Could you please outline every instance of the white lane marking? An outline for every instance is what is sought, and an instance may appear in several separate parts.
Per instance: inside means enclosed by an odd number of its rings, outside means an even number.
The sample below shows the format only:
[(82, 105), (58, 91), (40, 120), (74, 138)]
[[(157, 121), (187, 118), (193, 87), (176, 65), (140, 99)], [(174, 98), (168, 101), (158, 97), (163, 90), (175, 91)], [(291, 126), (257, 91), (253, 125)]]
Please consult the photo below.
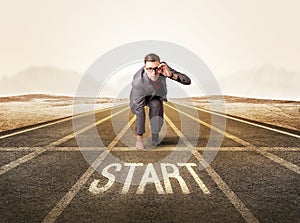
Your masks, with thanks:
[[(207, 172), (226, 196), (231, 202), (234, 206), (240, 213), (242, 215), (246, 222), (252, 223), (255, 222), (259, 222), (258, 220), (245, 205), (223, 180), (212, 167), (208, 165), (206, 169), (205, 169)], [(194, 150), (193, 153), (193, 154), (197, 159), (200, 163), (201, 159), (201, 155), (198, 151)]]
[(57, 124), (62, 122), (67, 121), (72, 119), (72, 117), (66, 117), (68, 118), (64, 118), (60, 120), (49, 123), (39, 125), (35, 127), (33, 127), (26, 129), (22, 130), (12, 133), (6, 135), (0, 136), (0, 140), (1, 139), (9, 137), (23, 133), (27, 132), (41, 128)]
[(135, 120), (135, 115), (121, 131), (112, 141), (108, 146), (106, 151), (105, 149), (96, 159), (86, 171), (77, 181), (67, 193), (56, 205), (48, 214), (48, 215), (44, 218), (43, 223), (51, 223), (56, 221), (56, 220), (70, 203), (82, 187), (99, 166), (102, 162), (109, 154), (113, 147), (118, 143), (119, 139), (123, 136), (133, 123)]
[(103, 112), (112, 108), (114, 107), (108, 107), (108, 108), (96, 110), (85, 113), (72, 116), (64, 118), (63, 118), (60, 120), (44, 124), (39, 125), (37, 126), (22, 130), (12, 133), (1, 136), (0, 135), (0, 139), (6, 138), (9, 137), (23, 133), (35, 130), (41, 128), (53, 125), (70, 120), (74, 118), (80, 118), (80, 117), (89, 115), (97, 112)]
[(102, 123), (103, 122), (108, 120), (114, 116), (119, 114), (123, 112), (129, 108), (124, 108), (118, 112), (111, 114), (105, 118), (102, 119), (93, 124), (90, 125), (76, 132), (66, 136), (52, 143), (45, 147), (41, 147), (41, 149), (37, 151), (35, 151), (22, 157), (7, 164), (0, 167), (0, 175), (1, 175), (10, 170), (40, 155), (49, 149), (49, 147), (52, 147), (60, 144), (69, 140), (73, 138), (78, 134), (80, 134), (89, 129)]
[(270, 152), (274, 151), (273, 152), (279, 151), (277, 152), (299, 152), (300, 150), (300, 148), (298, 147), (257, 147), (257, 149), (265, 151), (272, 151)]
[(264, 156), (286, 168), (291, 170), (298, 174), (300, 174), (300, 167), (295, 164), (289, 162), (278, 156), (263, 150), (257, 150), (256, 148), (256, 152)]
[(117, 115), (125, 111), (126, 110), (128, 110), (128, 108), (125, 108), (121, 110), (108, 116), (107, 117), (100, 120), (95, 123), (92, 124), (75, 132), (64, 137), (48, 145), (53, 147), (61, 144), (73, 138), (77, 135), (81, 134), (86, 131), (106, 121), (112, 118), (112, 117)]
[(34, 151), (39, 149), (42, 147), (0, 147), (0, 151), (3, 152), (21, 152), (30, 151)]
[(259, 154), (277, 163), (282, 166), (291, 170), (298, 174), (300, 174), (300, 168), (296, 165), (281, 158), (277, 156), (266, 151), (262, 151), (252, 144), (246, 141), (228, 133), (211, 125), (192, 116), (182, 111), (178, 110), (177, 110), (173, 107), (169, 105), (166, 105), (169, 107), (174, 110), (179, 112), (197, 122), (212, 129), (220, 134), (224, 135), (225, 137), (229, 138), (238, 143), (246, 147), (251, 151), (257, 152)]
[[(237, 196), (223, 180), (216, 172), (211, 166), (207, 165), (205, 169), (207, 172), (230, 201), (241, 215), (242, 215), (246, 222), (251, 222), (251, 223), (255, 222), (259, 222), (257, 219), (251, 212)], [(193, 146), (187, 139), (179, 130), (167, 116), (165, 114), (165, 119), (167, 122), (175, 132), (181, 139), (185, 144), (191, 150), (193, 154), (197, 159), (200, 163), (201, 157), (200, 153), (196, 150), (195, 150)]]
[(194, 117), (184, 112), (174, 108), (174, 107), (171, 106), (167, 104), (165, 105), (172, 109), (178, 112), (183, 114), (184, 115), (197, 122), (213, 130), (218, 133), (239, 143), (244, 146), (248, 146), (251, 144), (249, 143), (245, 144), (245, 141), (242, 141), (237, 137), (225, 132), (225, 131), (222, 130), (209, 124)]
[[(182, 190), (183, 194), (189, 194), (190, 192), (185, 182), (181, 176), (179, 175), (179, 171), (178, 167), (174, 164), (168, 163), (161, 163), (161, 168), (162, 174), (164, 181), (165, 189), (167, 194), (173, 194), (173, 192), (170, 180), (168, 179), (171, 178), (175, 178), (178, 182)], [(170, 167), (172, 170), (172, 172), (168, 172), (167, 167)], [(178, 165), (180, 166), (179, 163)]]
[[(106, 149), (106, 147), (80, 147), (82, 148), (76, 147), (49, 147), (47, 151), (56, 152), (67, 152), (90, 151), (102, 151)], [(195, 150), (202, 151), (213, 151), (244, 152), (253, 152), (253, 148), (243, 147), (194, 147)], [(270, 152), (300, 152), (300, 147), (256, 147), (258, 150)], [(0, 152), (18, 152), (35, 151), (41, 149), (45, 147), (0, 147)], [(161, 146), (156, 148), (146, 151), (148, 150), (142, 151), (145, 152), (153, 152), (182, 151), (191, 151), (186, 147), (179, 147)], [(132, 151), (141, 152), (134, 147), (115, 147), (111, 150), (114, 151), (128, 152)]]
[(183, 104), (180, 104), (180, 105), (191, 108), (197, 109), (197, 110), (212, 114), (223, 117), (225, 117), (225, 118), (237, 121), (248, 124), (254, 126), (262, 128), (276, 132), (290, 136), (298, 138), (300, 138), (300, 135), (295, 134), (281, 130), (259, 124), (252, 122), (244, 120), (240, 118), (233, 117), (223, 114), (222, 114), (212, 111), (206, 109), (198, 108), (200, 107), (195, 107)]
[[(253, 152), (253, 148), (243, 147), (195, 147), (193, 148), (199, 151), (219, 151), (238, 152)], [(273, 152), (300, 152), (300, 148), (298, 147), (257, 147), (257, 151), (258, 150)], [(149, 152), (178, 151), (189, 151), (191, 150), (186, 147), (160, 146), (158, 147), (153, 149), (146, 151), (148, 150), (142, 151), (144, 152)], [(134, 147), (115, 147), (114, 146), (113, 151), (125, 151), (123, 152), (130, 151), (136, 151), (138, 150)], [(93, 150), (92, 146), (89, 148), (84, 148), (87, 150)], [(54, 150), (58, 149), (61, 147), (56, 147), (52, 149)], [(72, 149), (71, 147), (70, 150), (77, 150), (76, 148)], [(95, 148), (96, 151), (99, 148)], [(67, 151), (68, 147), (65, 148)], [(62, 150), (64, 150), (64, 149), (63, 147)], [(142, 152), (141, 151), (137, 151), (140, 152)]]
[(37, 156), (38, 156), (46, 151), (47, 151), (48, 148), (47, 147), (43, 147), (28, 154), (22, 157), (7, 164), (0, 167), (0, 175), (1, 175), (10, 170), (36, 157)]
[(209, 190), (203, 182), (198, 176), (194, 170), (191, 166), (197, 166), (197, 164), (193, 163), (178, 163), (178, 166), (185, 166), (193, 177), (196, 182), (199, 186), (204, 194), (211, 194)]

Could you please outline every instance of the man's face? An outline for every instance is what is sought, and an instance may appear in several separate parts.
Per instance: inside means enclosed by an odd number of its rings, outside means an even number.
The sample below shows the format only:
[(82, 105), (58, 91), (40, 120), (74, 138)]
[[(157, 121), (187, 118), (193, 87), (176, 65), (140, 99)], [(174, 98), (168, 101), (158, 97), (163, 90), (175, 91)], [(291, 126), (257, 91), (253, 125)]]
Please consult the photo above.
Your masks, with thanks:
[(160, 62), (158, 61), (151, 62), (147, 61), (144, 68), (149, 79), (153, 81), (156, 81), (158, 78), (160, 74), (160, 69), (158, 67), (160, 64)]

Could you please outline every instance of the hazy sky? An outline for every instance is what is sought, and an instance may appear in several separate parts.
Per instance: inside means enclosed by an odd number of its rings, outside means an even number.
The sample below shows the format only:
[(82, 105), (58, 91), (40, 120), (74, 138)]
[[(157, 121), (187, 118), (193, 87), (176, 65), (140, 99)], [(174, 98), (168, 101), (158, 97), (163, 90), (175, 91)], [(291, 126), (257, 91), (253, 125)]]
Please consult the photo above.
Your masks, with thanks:
[(14, 0), (6, 1), (2, 0), (0, 10), (0, 26), (1, 30), (0, 53), (0, 77), (11, 75), (30, 66), (41, 66), (48, 65), (84, 73), (97, 58), (109, 50), (126, 43), (142, 40), (158, 40), (169, 41), (183, 46), (197, 54), (209, 67), (216, 76), (220, 76), (232, 73), (242, 69), (247, 69), (267, 64), (271, 64), (291, 70), (300, 71), (300, 24), (300, 0), (185, 0), (178, 3), (173, 0), (131, 1), (71, 0)]

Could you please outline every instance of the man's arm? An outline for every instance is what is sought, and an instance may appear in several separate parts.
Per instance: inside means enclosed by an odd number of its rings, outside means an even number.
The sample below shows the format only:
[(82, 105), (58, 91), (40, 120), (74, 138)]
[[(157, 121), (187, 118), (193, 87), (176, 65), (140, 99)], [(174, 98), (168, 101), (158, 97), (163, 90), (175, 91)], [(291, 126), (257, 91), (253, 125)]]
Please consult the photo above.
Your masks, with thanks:
[(170, 78), (175, 80), (181, 83), (182, 84), (186, 85), (190, 85), (191, 83), (191, 82), (190, 78), (186, 75), (179, 72), (170, 67), (169, 66), (170, 72), (171, 70), (172, 76)]
[(186, 75), (179, 72), (170, 67), (164, 62), (162, 62), (159, 66), (159, 67), (161, 70), (161, 74), (164, 76), (168, 77), (181, 83), (182, 84), (187, 85), (191, 84), (191, 82), (190, 78)]
[(134, 76), (134, 78), (132, 82), (132, 88), (130, 94), (130, 106), (133, 113), (135, 114), (139, 113), (144, 112), (145, 101), (145, 97), (144, 88), (142, 82), (140, 71)]

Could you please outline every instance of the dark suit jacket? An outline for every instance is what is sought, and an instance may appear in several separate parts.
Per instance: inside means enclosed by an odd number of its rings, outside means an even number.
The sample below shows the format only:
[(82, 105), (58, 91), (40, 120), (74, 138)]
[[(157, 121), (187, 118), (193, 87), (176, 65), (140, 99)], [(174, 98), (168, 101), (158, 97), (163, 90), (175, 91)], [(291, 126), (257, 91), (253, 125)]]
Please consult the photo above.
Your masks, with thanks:
[[(143, 111), (145, 106), (149, 100), (155, 97), (165, 101), (168, 99), (166, 98), (167, 92), (166, 77), (161, 74), (156, 82), (149, 79), (146, 73), (142, 67), (133, 77), (131, 93), (130, 94), (130, 106), (133, 113), (136, 114)], [(171, 72), (178, 75), (178, 79), (176, 81), (182, 84), (188, 85), (192, 82), (188, 76), (177, 71), (168, 66)], [(169, 79), (173, 80), (172, 78)]]

